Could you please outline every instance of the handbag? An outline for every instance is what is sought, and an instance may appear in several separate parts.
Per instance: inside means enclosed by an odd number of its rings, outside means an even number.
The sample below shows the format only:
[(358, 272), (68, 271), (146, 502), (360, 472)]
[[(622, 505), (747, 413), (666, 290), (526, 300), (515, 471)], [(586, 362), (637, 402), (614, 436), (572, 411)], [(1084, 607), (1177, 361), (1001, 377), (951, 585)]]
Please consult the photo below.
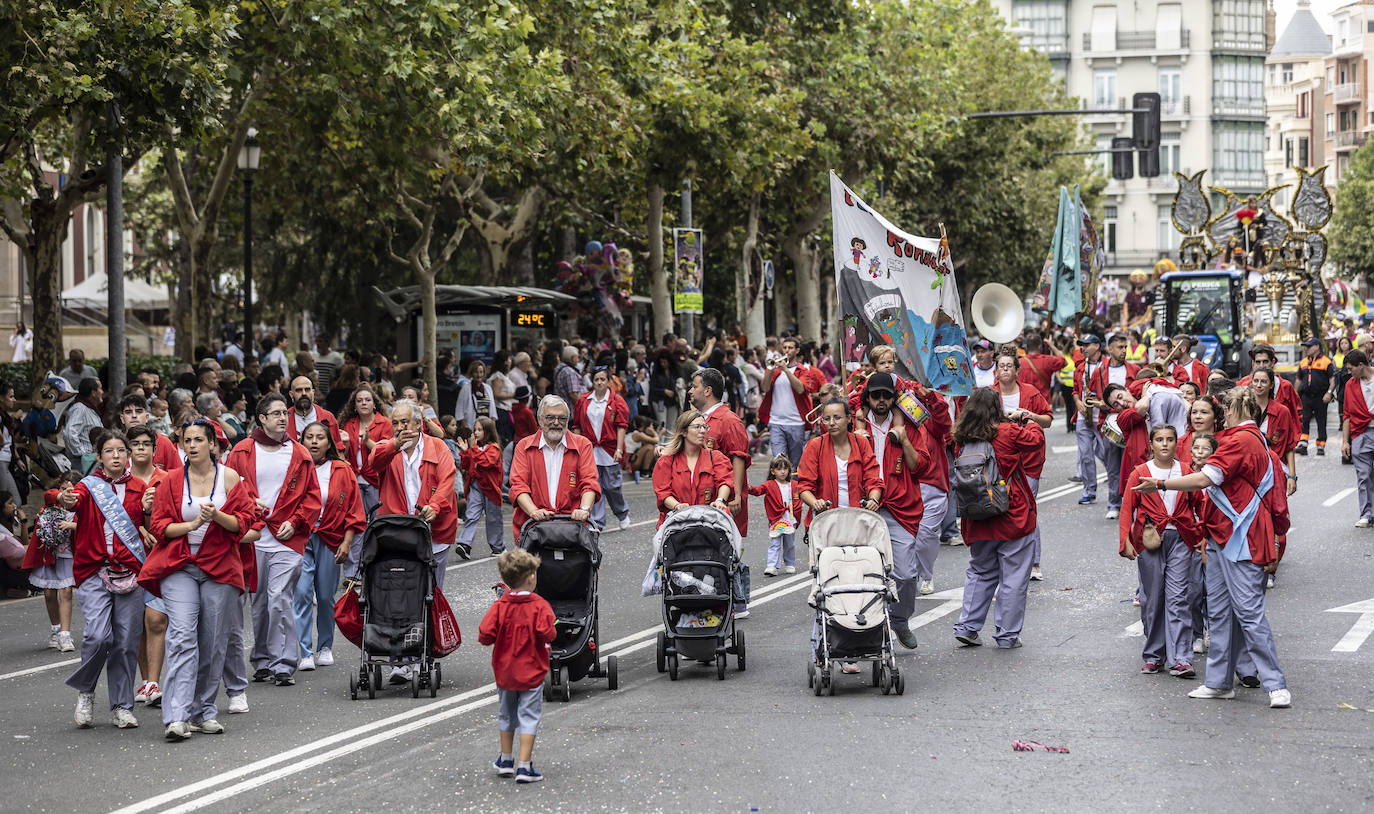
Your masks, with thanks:
[(97, 575), (108, 592), (115, 595), (127, 595), (139, 587), (137, 581), (138, 574), (133, 570), (106, 563), (97, 571)]
[(436, 585), (429, 611), (430, 635), (430, 655), (436, 659), (449, 655), (461, 646), (461, 634), (456, 617), (441, 590)]
[(1162, 548), (1162, 536), (1158, 528), (1151, 521), (1146, 520), (1143, 527), (1142, 536), (1142, 545), (1145, 550), (1154, 551)]
[(356, 646), (361, 647), (363, 630), (363, 623), (358, 594), (355, 590), (346, 590), (341, 597), (334, 603), (334, 617), (338, 630), (343, 634), (345, 638)]

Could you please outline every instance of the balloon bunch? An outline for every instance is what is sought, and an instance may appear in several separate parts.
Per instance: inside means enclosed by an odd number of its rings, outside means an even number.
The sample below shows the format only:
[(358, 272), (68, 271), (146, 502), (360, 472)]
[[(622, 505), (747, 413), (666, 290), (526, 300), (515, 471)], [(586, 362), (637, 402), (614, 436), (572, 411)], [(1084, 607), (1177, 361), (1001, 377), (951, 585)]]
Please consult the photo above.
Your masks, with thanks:
[(618, 332), (624, 321), (622, 310), (630, 307), (634, 273), (632, 253), (627, 249), (618, 249), (614, 243), (592, 240), (586, 244), (583, 255), (576, 257), (572, 262), (560, 261), (556, 266), (556, 279), (561, 292), (578, 298), (570, 310), (574, 319), (584, 314), (594, 315), (606, 334)]

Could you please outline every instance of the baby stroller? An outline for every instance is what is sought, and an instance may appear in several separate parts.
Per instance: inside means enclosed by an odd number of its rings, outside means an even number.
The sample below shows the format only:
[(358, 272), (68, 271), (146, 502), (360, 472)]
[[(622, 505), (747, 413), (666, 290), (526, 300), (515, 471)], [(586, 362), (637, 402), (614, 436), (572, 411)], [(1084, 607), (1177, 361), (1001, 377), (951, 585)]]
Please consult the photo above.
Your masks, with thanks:
[(850, 508), (834, 508), (816, 516), (806, 534), (814, 582), (808, 602), (817, 610), (812, 635), (812, 658), (808, 668), (808, 685), (816, 695), (834, 695), (833, 676), (840, 674), (840, 661), (871, 661), (873, 685), (881, 688), (882, 694), (904, 694), (904, 680), (895, 660), (887, 605), (896, 601), (896, 589), (893, 581), (891, 543), (885, 522), (874, 512)]
[(571, 699), (571, 683), (587, 676), (606, 677), (609, 690), (618, 689), (617, 656), (607, 657), (604, 673), (597, 651), (599, 639), (598, 575), (601, 556), (596, 533), (585, 524), (561, 515), (549, 521), (528, 521), (522, 526), (519, 544), (521, 548), (540, 557), (536, 593), (550, 603), (557, 620), (556, 637), (550, 648), (550, 668), (542, 691), (546, 701), (558, 697), (565, 702)]
[(726, 514), (710, 506), (688, 506), (668, 514), (655, 536), (656, 564), (662, 579), (664, 631), (658, 634), (656, 664), (659, 673), (667, 671), (670, 680), (677, 681), (680, 657), (709, 665), (714, 660), (718, 681), (726, 677), (726, 654), (735, 654), (738, 671), (746, 668), (745, 636), (734, 624), (732, 582), (739, 565), (741, 543), (734, 521)]
[(419, 697), (421, 687), (427, 687), (432, 698), (436, 695), (441, 682), (441, 667), (431, 656), (429, 622), (435, 587), (435, 562), (431, 541), (430, 525), (417, 515), (377, 515), (370, 521), (364, 535), (359, 560), (359, 572), (362, 582), (359, 603), (363, 623), (360, 669), (349, 680), (350, 697), (356, 700), (359, 689), (366, 690), (368, 698), (374, 698), (383, 681), (382, 667), (410, 666), (411, 670), (410, 688), (413, 697)]

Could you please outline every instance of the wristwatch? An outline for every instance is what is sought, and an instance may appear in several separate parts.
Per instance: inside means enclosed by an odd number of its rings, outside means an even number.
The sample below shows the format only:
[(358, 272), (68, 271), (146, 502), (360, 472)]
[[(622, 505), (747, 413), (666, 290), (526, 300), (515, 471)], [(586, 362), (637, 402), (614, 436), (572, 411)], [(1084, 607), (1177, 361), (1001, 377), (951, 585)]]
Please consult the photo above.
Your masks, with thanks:
[(1157, 481), (1157, 489), (1162, 492), (1168, 491), (1167, 490), (1166, 482), (1167, 478), (1159, 478)]

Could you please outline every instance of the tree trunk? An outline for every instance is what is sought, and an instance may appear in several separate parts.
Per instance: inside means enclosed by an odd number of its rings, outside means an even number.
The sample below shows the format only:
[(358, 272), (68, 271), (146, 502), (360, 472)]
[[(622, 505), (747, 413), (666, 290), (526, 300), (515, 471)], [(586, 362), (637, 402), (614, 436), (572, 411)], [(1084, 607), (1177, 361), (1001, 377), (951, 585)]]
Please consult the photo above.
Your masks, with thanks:
[(513, 270), (516, 284), (523, 286), (532, 287), (536, 285), (536, 278), (534, 266), (533, 237), (523, 242), (523, 247), (516, 257)]
[(432, 266), (425, 270), (416, 269), (417, 283), (420, 289), (422, 310), (422, 332), (424, 351), (422, 358), (425, 380), (432, 398), (437, 401), (438, 396), (437, 377), (437, 367), (434, 361), (437, 357), (437, 327), (436, 284), (437, 268)]
[[(503, 207), (484, 195), (469, 207), (468, 218), (481, 239), (479, 246), (482, 283), (488, 285), (509, 284), (513, 279), (512, 258), (520, 256), (536, 228), (538, 216), (547, 198), (547, 194), (542, 187), (534, 186), (524, 190), (508, 224), (500, 222), (507, 215)], [(485, 209), (485, 213), (478, 211), (479, 207)]]
[(577, 256), (577, 247), (576, 242), (577, 234), (575, 226), (570, 226), (563, 227), (560, 233), (560, 254), (559, 259), (563, 261), (570, 262)]
[[(787, 332), (796, 314), (796, 303), (793, 294), (792, 276), (787, 273), (788, 264), (776, 263), (773, 296), (774, 318), (773, 331), (776, 336)], [(753, 343), (760, 346), (764, 343)]]
[[(213, 339), (214, 331), (214, 303), (213, 278), (210, 256), (214, 249), (217, 236), (217, 229), (207, 229), (204, 236), (192, 242), (191, 251), (192, 311), (191, 319), (192, 325), (191, 348), (201, 347), (212, 351), (214, 347)], [(193, 363), (199, 360), (191, 359)]]
[(190, 247), (184, 236), (179, 241), (177, 253), (179, 257), (177, 273), (176, 311), (174, 320), (175, 336), (174, 354), (183, 362), (194, 362), (192, 355), (193, 344), (192, 337), (192, 290), (193, 284)]
[(663, 223), (664, 189), (659, 183), (650, 183), (647, 188), (648, 212), (646, 223), (646, 232), (649, 248), (649, 271), (655, 333), (651, 338), (653, 344), (659, 341), (663, 335), (672, 331), (673, 325), (672, 302), (668, 279), (664, 265)]
[(836, 290), (833, 275), (821, 273), (820, 252), (815, 252), (816, 276), (822, 293), (823, 313), (825, 322), (819, 335), (826, 342), (833, 341), (837, 334), (836, 327), (838, 323), (837, 311), (838, 307)]
[(795, 234), (788, 237), (783, 244), (783, 250), (788, 257), (794, 270), (796, 281), (797, 322), (798, 334), (802, 339), (819, 339), (821, 323), (820, 294), (815, 251), (809, 244), (810, 234)]
[(757, 191), (752, 197), (747, 218), (745, 239), (741, 252), (740, 265), (737, 277), (737, 317), (751, 343), (758, 344), (765, 338), (765, 286), (762, 257), (757, 249), (758, 228), (762, 194)]
[(62, 245), (67, 235), (70, 218), (70, 210), (60, 205), (60, 201), (33, 199), (30, 203), (30, 245), (25, 258), (29, 266), (34, 340), (32, 371), (33, 385), (37, 385), (47, 370), (57, 371), (63, 366), (64, 356), (61, 303), (62, 263)]

